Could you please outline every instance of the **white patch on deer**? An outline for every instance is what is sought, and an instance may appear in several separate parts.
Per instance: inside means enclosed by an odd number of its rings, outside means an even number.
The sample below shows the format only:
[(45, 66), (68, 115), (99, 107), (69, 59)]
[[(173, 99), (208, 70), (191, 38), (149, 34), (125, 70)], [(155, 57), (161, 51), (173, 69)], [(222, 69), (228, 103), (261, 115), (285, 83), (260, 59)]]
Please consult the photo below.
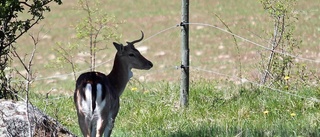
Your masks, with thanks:
[(91, 95), (92, 91), (92, 87), (91, 84), (87, 84), (85, 88), (85, 95), (86, 99), (84, 101), (84, 99), (81, 101), (81, 105), (83, 109), (83, 111), (86, 115), (91, 113), (92, 111), (92, 103), (91, 105), (92, 101), (92, 93)]
[(102, 97), (102, 87), (100, 83), (98, 83), (97, 85), (97, 89), (96, 93), (97, 91), (96, 98), (96, 103), (99, 104), (101, 103)]
[[(102, 95), (103, 89), (102, 91), (102, 86), (99, 82), (97, 85), (97, 89), (96, 93), (97, 91), (96, 98), (96, 108), (98, 111), (98, 112), (102, 111), (102, 108), (104, 108), (106, 104), (106, 97), (103, 101), (102, 99)], [(100, 118), (100, 113), (99, 116)]]
[[(100, 116), (97, 121), (97, 127), (96, 125), (97, 129), (102, 129), (103, 120), (101, 118), (101, 116)], [(95, 131), (98, 133), (99, 133), (99, 131)], [(95, 136), (94, 134), (93, 136)]]

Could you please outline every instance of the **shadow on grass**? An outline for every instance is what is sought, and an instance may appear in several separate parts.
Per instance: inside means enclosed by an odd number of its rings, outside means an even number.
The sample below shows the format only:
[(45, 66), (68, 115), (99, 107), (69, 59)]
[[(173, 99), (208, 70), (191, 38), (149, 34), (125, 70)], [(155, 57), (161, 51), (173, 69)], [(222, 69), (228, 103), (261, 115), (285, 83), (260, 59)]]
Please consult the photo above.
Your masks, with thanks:
[(201, 127), (203, 128), (195, 129), (188, 129), (180, 130), (176, 132), (169, 135), (169, 137), (261, 137), (282, 136), (303, 136), (316, 137), (320, 137), (320, 129), (300, 129), (294, 130), (296, 129), (288, 130), (282, 129), (280, 128), (276, 130), (271, 131), (273, 130), (253, 129), (242, 129), (235, 127), (223, 128), (225, 127)]

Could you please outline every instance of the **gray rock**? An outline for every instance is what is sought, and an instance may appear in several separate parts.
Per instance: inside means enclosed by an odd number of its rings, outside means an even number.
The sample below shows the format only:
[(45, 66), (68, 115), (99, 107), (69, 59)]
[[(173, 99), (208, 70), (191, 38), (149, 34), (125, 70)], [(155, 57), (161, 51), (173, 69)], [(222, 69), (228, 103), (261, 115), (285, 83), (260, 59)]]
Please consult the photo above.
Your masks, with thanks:
[(27, 107), (26, 103), (21, 101), (5, 100), (0, 100), (0, 137), (24, 137), (29, 136), (29, 124), (30, 122), (32, 136), (51, 137), (61, 136), (66, 137), (72, 137), (76, 136), (62, 126), (59, 122), (49, 116), (45, 114), (35, 107), (30, 104), (28, 105), (29, 117), (29, 123), (28, 120), (27, 111)]

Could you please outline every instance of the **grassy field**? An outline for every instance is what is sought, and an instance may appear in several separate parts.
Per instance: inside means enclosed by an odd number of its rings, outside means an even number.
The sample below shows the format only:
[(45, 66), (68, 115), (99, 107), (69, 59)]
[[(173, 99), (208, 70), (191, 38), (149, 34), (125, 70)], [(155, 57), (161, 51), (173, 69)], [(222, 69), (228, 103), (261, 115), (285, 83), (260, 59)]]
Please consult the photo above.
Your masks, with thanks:
[[(188, 109), (183, 109), (179, 107), (179, 85), (167, 82), (147, 83), (131, 83), (121, 98), (121, 108), (118, 116), (116, 120), (113, 136), (153, 136), (192, 137), (201, 136), (205, 137), (218, 136), (250, 136), (254, 137), (259, 136), (320, 136), (320, 130), (319, 126), (320, 122), (320, 104), (308, 99), (303, 99), (296, 97), (285, 95), (269, 89), (263, 88), (244, 88), (240, 89), (239, 86), (228, 84), (229, 86), (218, 89), (219, 86), (227, 83), (200, 80), (196, 82), (191, 82), (190, 101), (190, 105)], [(38, 106), (57, 119), (70, 129), (74, 133), (81, 135), (76, 121), (76, 113), (74, 109), (72, 96), (51, 96), (45, 99), (41, 96), (37, 96), (33, 102)], [(315, 88), (306, 88), (298, 91), (300, 95), (307, 97), (320, 97), (319, 89)]]
[[(320, 4), (317, 0), (297, 1), (296, 8), (299, 19), (296, 23), (296, 31), (294, 35), (303, 41), (298, 53), (300, 57), (312, 59), (317, 61), (304, 61), (298, 58), (294, 61), (303, 63), (308, 69), (314, 72), (315, 81), (307, 81), (307, 86), (289, 85), (299, 87), (292, 90), (279, 92), (265, 87), (261, 87), (249, 82), (239, 86), (239, 73), (249, 81), (256, 82), (261, 78), (259, 65), (261, 54), (269, 51), (238, 38), (238, 48), (237, 50), (231, 35), (210, 27), (198, 25), (190, 25), (190, 46), (191, 74), (190, 105), (188, 109), (179, 108), (179, 87), (180, 71), (174, 68), (180, 65), (180, 27), (173, 27), (180, 23), (180, 1), (128, 0), (119, 1), (115, 0), (104, 1), (99, 7), (107, 13), (115, 15), (117, 21), (124, 21), (117, 30), (122, 36), (120, 42), (130, 41), (139, 38), (141, 29), (145, 32), (146, 39), (136, 47), (145, 49), (142, 53), (155, 64), (151, 71), (134, 71), (134, 78), (130, 82), (121, 98), (121, 107), (112, 136), (182, 136), (282, 136), (320, 136), (320, 103), (311, 98), (320, 99), (319, 77), (320, 39)], [(80, 136), (75, 109), (72, 96), (75, 82), (71, 75), (64, 75), (72, 72), (69, 65), (54, 66), (58, 56), (54, 51), (59, 43), (63, 45), (74, 44), (85, 46), (87, 42), (76, 38), (75, 24), (85, 15), (74, 1), (65, 1), (62, 6), (52, 5), (52, 12), (46, 14), (46, 18), (38, 25), (29, 32), (33, 34), (40, 34), (40, 39), (33, 68), (38, 79), (32, 85), (32, 102)], [(262, 7), (258, 0), (249, 0), (245, 2), (239, 0), (229, 1), (192, 0), (190, 6), (190, 22), (208, 24), (225, 29), (225, 27), (214, 14), (219, 16), (230, 28), (234, 33), (267, 47), (273, 28), (272, 20)], [(113, 58), (115, 50), (111, 45), (112, 41), (107, 41), (107, 49), (98, 52), (97, 70), (108, 73), (111, 68), (113, 61), (107, 61)], [(17, 42), (18, 52), (28, 58), (32, 48), (31, 39), (26, 35)], [(84, 50), (74, 55), (79, 61), (79, 71), (88, 69), (90, 65), (86, 63), (88, 50)], [(21, 66), (15, 60), (12, 65), (20, 70)], [(154, 34), (171, 27), (170, 29), (151, 38)], [(241, 63), (241, 72), (239, 68), (239, 59)], [(49, 78), (52, 76), (60, 76), (57, 78)]]

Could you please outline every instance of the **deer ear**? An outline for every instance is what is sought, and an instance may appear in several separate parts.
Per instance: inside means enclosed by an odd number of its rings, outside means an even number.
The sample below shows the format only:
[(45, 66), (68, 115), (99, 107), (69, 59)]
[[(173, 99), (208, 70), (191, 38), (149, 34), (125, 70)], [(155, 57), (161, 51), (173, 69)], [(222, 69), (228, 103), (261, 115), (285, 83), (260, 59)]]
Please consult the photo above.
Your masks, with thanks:
[(113, 42), (113, 46), (114, 45), (118, 52), (122, 52), (123, 50), (124, 49), (122, 44), (119, 44), (115, 42)]

